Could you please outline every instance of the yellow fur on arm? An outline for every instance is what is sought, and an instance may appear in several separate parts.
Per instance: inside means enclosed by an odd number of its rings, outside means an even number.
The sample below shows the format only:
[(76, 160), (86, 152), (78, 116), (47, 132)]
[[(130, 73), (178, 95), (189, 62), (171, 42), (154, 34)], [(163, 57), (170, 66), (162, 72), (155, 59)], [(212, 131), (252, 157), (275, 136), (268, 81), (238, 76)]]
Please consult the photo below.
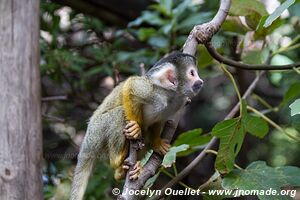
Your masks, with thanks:
[(141, 126), (142, 120), (142, 106), (141, 102), (138, 102), (138, 101), (133, 94), (133, 86), (132, 84), (133, 78), (130, 78), (125, 81), (122, 92), (122, 101), (124, 109), (126, 120), (135, 121)]

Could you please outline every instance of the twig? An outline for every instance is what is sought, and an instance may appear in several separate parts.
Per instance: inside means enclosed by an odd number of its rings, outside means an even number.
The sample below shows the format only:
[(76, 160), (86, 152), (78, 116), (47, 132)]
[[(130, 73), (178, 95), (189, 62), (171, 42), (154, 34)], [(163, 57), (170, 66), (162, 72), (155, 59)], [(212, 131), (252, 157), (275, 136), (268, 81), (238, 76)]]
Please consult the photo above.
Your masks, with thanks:
[(242, 116), (242, 106), (241, 101), (242, 103), (242, 98), (240, 93), (236, 82), (234, 78), (231, 73), (227, 70), (225, 66), (221, 63), (220, 65), (225, 74), (229, 77), (234, 87), (236, 93), (238, 97), (240, 104), (240, 113)]
[(67, 100), (67, 96), (65, 95), (61, 96), (54, 96), (46, 97), (42, 97), (42, 101), (46, 102), (44, 101), (50, 101), (63, 100)]
[[(204, 151), (207, 153), (210, 153), (216, 155), (217, 157), (218, 153), (219, 152), (209, 149)], [(244, 169), (235, 163), (234, 166), (236, 168), (240, 170), (242, 170)], [(200, 187), (201, 187), (201, 186), (200, 185)]]
[(283, 70), (296, 68), (300, 66), (300, 62), (295, 63), (286, 65), (278, 65), (260, 64), (252, 64), (254, 65), (249, 64), (241, 63), (228, 58), (224, 57), (218, 53), (214, 47), (212, 46), (211, 42), (207, 42), (206, 44), (205, 42), (205, 47), (206, 47), (211, 56), (221, 63), (223, 63), (231, 67), (247, 70)]
[[(169, 177), (172, 178), (176, 177), (167, 171), (168, 170), (162, 169), (162, 171), (160, 171)], [(184, 187), (187, 188), (188, 188), (195, 190), (193, 188), (184, 183), (180, 181), (179, 184)]]
[(250, 106), (247, 106), (247, 109), (251, 111), (256, 114), (262, 118), (271, 125), (278, 130), (286, 135), (290, 138), (297, 141), (298, 142), (300, 142), (300, 138), (296, 137), (295, 136), (291, 134), (286, 131), (281, 127), (269, 118), (266, 116), (261, 112)]
[(300, 68), (298, 68), (294, 67), (293, 69), (296, 73), (300, 74)]
[(43, 114), (41, 115), (46, 118), (47, 118), (51, 121), (58, 122), (63, 122), (61, 123), (65, 122), (65, 119), (59, 117)]
[(262, 105), (271, 110), (278, 111), (276, 107), (274, 108), (265, 100), (261, 97), (258, 95), (254, 93), (252, 94), (252, 98), (256, 100)]
[(119, 84), (120, 80), (120, 75), (119, 70), (115, 68), (113, 71), (113, 74), (114, 86), (117, 86)]
[(139, 65), (140, 71), (141, 76), (142, 76), (146, 74), (145, 65), (146, 64), (142, 63)]

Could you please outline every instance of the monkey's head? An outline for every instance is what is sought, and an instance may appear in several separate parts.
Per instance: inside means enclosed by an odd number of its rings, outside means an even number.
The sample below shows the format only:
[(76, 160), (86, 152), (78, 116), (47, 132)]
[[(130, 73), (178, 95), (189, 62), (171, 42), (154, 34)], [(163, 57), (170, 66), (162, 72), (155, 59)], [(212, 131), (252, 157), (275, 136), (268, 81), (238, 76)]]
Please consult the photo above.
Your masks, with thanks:
[(147, 76), (154, 81), (154, 83), (164, 88), (172, 90), (177, 92), (183, 95), (191, 98), (196, 95), (197, 95), (201, 88), (202, 88), (203, 82), (200, 78), (198, 74), (195, 57), (191, 55), (179, 52), (175, 52), (164, 58), (160, 60), (147, 72), (146, 76)]

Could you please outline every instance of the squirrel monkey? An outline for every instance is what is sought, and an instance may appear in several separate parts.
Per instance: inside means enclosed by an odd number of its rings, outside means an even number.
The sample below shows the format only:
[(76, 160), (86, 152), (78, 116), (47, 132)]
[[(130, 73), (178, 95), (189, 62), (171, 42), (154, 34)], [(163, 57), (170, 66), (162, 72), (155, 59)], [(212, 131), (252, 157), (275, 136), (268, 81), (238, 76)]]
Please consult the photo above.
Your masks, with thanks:
[[(160, 137), (163, 128), (166, 122), (185, 106), (187, 99), (194, 97), (201, 89), (203, 82), (199, 77), (197, 70), (196, 61), (194, 57), (188, 54), (176, 52), (160, 60), (147, 72), (145, 76), (134, 76), (121, 83), (104, 99), (103, 103), (99, 106), (90, 119), (85, 137), (81, 146), (77, 164), (74, 175), (71, 192), (70, 200), (82, 200), (94, 163), (98, 157), (107, 160), (115, 170), (115, 179), (120, 179), (125, 176), (126, 164), (124, 166), (124, 161), (128, 153), (128, 149), (129, 143), (127, 139), (135, 139), (140, 138), (143, 132), (144, 141), (147, 149), (151, 148), (155, 151), (163, 155), (169, 150), (170, 145)], [(138, 161), (130, 175), (132, 179), (137, 179), (140, 169)], [(143, 156), (139, 154), (139, 159)]]

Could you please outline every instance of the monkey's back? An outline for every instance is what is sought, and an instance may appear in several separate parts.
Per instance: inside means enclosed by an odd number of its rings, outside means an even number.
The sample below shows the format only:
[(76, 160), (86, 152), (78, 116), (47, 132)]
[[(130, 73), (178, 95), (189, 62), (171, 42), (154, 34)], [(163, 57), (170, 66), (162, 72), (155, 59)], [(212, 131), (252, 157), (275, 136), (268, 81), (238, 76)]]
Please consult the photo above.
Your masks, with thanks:
[(122, 105), (122, 90), (124, 83), (122, 82), (116, 87), (112, 90), (110, 94), (106, 97), (93, 114), (89, 121), (86, 135), (84, 139), (86, 145), (82, 145), (89, 147), (88, 151), (92, 150), (92, 151), (98, 153), (97, 157), (106, 159), (114, 154), (116, 154), (123, 149), (126, 139), (123, 133), (123, 129), (125, 125), (125, 120), (124, 111)]

